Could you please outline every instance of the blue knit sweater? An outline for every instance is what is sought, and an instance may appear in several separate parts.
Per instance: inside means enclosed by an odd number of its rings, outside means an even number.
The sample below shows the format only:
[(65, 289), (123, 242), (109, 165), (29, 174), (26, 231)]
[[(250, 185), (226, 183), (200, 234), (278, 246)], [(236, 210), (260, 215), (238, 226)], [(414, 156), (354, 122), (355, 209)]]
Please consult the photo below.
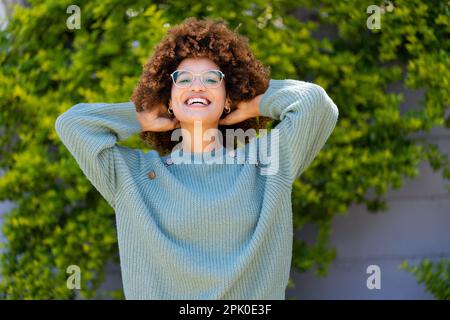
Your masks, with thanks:
[[(239, 147), (233, 156), (227, 148), (220, 148), (217, 154), (236, 160), (236, 155), (243, 155), (246, 161), (232, 164), (216, 163), (173, 163), (174, 152), (162, 157), (155, 149), (145, 153), (141, 150), (121, 146), (115, 143), (140, 132), (133, 103), (79, 103), (57, 117), (55, 128), (61, 140), (76, 160), (85, 175), (115, 211), (123, 286), (126, 299), (284, 299), (291, 265), (293, 235), (291, 195), (293, 181), (305, 170), (322, 148), (335, 127), (338, 117), (338, 108), (321, 87), (312, 83), (289, 79), (281, 80), (272, 79), (260, 102), (260, 114), (280, 121), (277, 126), (279, 142), (277, 146), (278, 160), (275, 171), (262, 173), (267, 164), (250, 161), (249, 145), (254, 144), (261, 150), (259, 139), (271, 137), (272, 132), (253, 139), (244, 147)], [(184, 153), (182, 157), (189, 156), (201, 157), (202, 153)]]

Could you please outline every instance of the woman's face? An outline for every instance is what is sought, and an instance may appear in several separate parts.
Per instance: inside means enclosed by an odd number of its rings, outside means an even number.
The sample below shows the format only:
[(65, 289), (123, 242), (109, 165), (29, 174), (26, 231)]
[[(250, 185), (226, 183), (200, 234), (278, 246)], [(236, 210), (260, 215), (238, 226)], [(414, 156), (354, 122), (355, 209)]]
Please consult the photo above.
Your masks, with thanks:
[[(205, 71), (212, 70), (221, 70), (213, 61), (208, 58), (185, 58), (179, 65), (177, 70), (188, 70), (198, 75), (193, 78), (191, 86), (186, 88), (181, 88), (172, 83), (171, 94), (171, 100), (173, 112), (175, 116), (180, 122), (181, 126), (184, 124), (194, 124), (195, 121), (201, 121), (201, 123), (210, 126), (217, 126), (224, 109), (226, 98), (225, 79), (223, 79), (218, 87), (213, 88), (205, 86), (201, 81), (199, 74)], [(206, 105), (196, 103), (189, 105), (185, 102), (192, 97), (205, 97), (210, 103)]]

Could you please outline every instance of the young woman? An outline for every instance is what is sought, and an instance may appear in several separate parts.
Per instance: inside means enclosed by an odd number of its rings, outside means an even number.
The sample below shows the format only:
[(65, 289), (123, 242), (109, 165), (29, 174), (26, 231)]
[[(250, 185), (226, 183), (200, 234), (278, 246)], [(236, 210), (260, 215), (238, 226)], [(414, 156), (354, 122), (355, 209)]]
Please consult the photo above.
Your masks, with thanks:
[[(155, 47), (129, 103), (82, 103), (74, 106), (57, 118), (55, 128), (62, 141), (74, 157), (86, 176), (115, 210), (124, 293), (127, 299), (284, 299), (291, 263), (293, 233), (291, 199), (292, 184), (314, 159), (329, 137), (337, 122), (338, 109), (323, 89), (316, 84), (290, 79), (279, 80), (269, 79), (269, 71), (252, 54), (245, 38), (228, 29), (224, 22), (190, 18), (169, 30), (168, 35)], [(124, 140), (136, 133), (153, 148), (148, 153), (115, 144), (119, 140)], [(226, 128), (239, 133), (265, 128), (269, 120), (277, 120), (278, 124), (267, 134), (240, 137), (227, 136)], [(260, 161), (262, 150), (269, 151), (271, 163)], [(218, 157), (222, 160), (211, 163), (205, 155)], [(260, 142), (264, 138), (270, 139), (270, 147)]]

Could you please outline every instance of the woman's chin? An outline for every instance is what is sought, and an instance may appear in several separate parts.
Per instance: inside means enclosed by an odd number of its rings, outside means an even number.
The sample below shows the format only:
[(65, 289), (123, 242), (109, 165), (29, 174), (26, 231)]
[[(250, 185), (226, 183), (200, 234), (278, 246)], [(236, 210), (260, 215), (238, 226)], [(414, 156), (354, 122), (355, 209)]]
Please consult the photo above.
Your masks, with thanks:
[(183, 104), (182, 107), (183, 111), (187, 113), (198, 112), (207, 113), (212, 111), (214, 106), (212, 104), (208, 105), (197, 104), (189, 105)]
[(196, 121), (200, 121), (204, 123), (218, 123), (220, 117), (220, 113), (210, 109), (208, 110), (203, 109), (199, 108), (192, 108), (188, 109), (184, 109), (183, 112), (179, 113), (176, 114), (177, 119), (181, 122), (188, 123), (192, 123), (192, 124)]

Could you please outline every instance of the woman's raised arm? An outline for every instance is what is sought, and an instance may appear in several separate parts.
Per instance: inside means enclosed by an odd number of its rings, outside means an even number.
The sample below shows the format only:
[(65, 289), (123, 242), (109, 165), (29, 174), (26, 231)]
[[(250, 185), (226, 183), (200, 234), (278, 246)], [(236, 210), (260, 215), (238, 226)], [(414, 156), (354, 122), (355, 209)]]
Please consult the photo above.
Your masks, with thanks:
[(268, 88), (260, 100), (259, 107), (260, 114), (281, 121), (274, 129), (279, 129), (279, 167), (280, 173), (292, 182), (306, 169), (320, 151), (331, 134), (337, 122), (339, 112), (337, 107), (321, 86), (312, 83), (290, 79), (281, 80), (271, 79)]
[(141, 128), (136, 118), (135, 105), (131, 102), (123, 103), (84, 103), (76, 104), (57, 118), (55, 124), (55, 129), (62, 142), (74, 157), (84, 174), (114, 209), (115, 204), (116, 182), (116, 171), (119, 164), (117, 160), (124, 152), (137, 152), (132, 149), (116, 145), (116, 141), (125, 140), (133, 134), (140, 132)]

